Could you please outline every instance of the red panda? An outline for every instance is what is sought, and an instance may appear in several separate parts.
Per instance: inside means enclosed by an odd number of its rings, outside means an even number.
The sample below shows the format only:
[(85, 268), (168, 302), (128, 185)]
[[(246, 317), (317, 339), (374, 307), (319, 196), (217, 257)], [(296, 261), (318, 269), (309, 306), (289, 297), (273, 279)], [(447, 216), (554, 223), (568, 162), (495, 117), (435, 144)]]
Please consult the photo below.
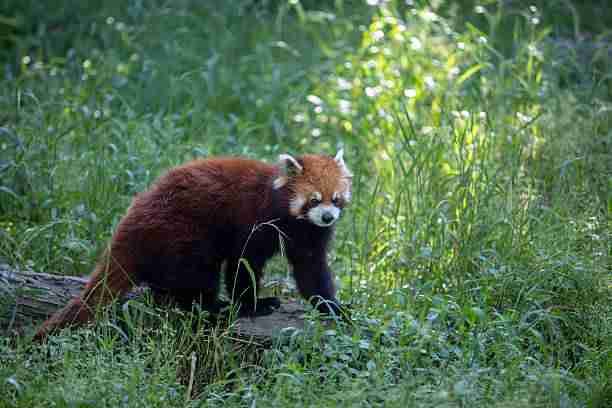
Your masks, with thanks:
[(148, 191), (136, 195), (127, 212), (118, 225), (110, 243), (82, 293), (42, 324), (34, 339), (44, 340), (49, 333), (69, 325), (83, 324), (93, 319), (95, 308), (119, 297), (136, 285), (144, 283), (155, 293), (169, 295), (180, 305), (191, 307), (193, 301), (200, 302), (205, 309), (218, 312), (222, 269), (225, 269), (225, 288), (243, 315), (267, 314), (280, 305), (278, 298), (255, 299), (266, 261), (280, 251), (279, 233), (300, 294), (311, 301), (322, 312), (340, 312), (333, 280), (327, 261), (328, 245), (333, 233), (333, 227), (351, 196), (351, 175), (340, 150), (335, 156), (307, 155), (295, 158), (285, 154), (280, 156), (277, 166), (242, 158), (219, 157), (196, 160), (170, 170), (156, 181)]

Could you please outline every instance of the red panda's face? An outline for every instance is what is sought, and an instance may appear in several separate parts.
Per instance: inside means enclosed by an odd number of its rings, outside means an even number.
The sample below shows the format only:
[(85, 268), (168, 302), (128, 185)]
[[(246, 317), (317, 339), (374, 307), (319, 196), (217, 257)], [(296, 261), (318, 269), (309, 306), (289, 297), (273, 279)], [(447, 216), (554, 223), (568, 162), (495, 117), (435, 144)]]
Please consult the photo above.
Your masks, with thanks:
[(290, 192), (289, 211), (292, 216), (301, 219), (305, 219), (320, 227), (330, 227), (339, 219), (342, 209), (349, 203), (351, 196), (351, 174), (344, 162), (341, 149), (335, 157), (315, 155), (306, 155), (297, 159), (287, 155), (281, 155), (281, 176), (273, 182), (276, 189), (287, 185)]

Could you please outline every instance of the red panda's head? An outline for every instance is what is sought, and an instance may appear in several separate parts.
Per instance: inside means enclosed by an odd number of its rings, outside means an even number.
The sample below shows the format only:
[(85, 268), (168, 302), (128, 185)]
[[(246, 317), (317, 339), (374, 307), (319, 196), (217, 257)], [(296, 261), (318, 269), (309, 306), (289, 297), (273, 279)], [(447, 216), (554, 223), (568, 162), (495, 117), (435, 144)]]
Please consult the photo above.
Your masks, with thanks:
[(279, 189), (286, 186), (290, 194), (289, 205), (289, 211), (292, 216), (301, 219), (305, 219), (320, 227), (328, 227), (334, 224), (338, 219), (342, 210), (351, 199), (351, 184), (352, 176), (343, 159), (343, 150), (339, 150), (335, 157), (319, 155), (305, 155), (297, 158), (284, 154), (279, 157), (280, 176), (274, 181), (274, 188)]

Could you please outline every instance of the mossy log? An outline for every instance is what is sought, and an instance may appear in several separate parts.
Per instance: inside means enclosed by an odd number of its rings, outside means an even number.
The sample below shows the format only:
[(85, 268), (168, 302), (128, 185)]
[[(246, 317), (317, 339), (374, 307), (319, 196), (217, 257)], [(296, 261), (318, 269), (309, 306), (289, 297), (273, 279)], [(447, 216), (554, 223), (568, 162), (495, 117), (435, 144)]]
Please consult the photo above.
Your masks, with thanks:
[[(43, 320), (63, 306), (72, 298), (79, 294), (87, 281), (87, 278), (21, 271), (16, 270), (5, 264), (0, 264), (0, 314), (0, 332), (11, 332)], [(269, 343), (280, 331), (291, 327), (300, 329), (304, 327), (304, 318), (305, 308), (301, 303), (291, 300), (284, 300), (280, 308), (270, 315), (253, 318), (240, 318), (231, 326), (232, 334), (244, 339), (251, 339), (259, 343)], [(137, 288), (125, 297), (132, 298), (140, 296), (145, 288)]]

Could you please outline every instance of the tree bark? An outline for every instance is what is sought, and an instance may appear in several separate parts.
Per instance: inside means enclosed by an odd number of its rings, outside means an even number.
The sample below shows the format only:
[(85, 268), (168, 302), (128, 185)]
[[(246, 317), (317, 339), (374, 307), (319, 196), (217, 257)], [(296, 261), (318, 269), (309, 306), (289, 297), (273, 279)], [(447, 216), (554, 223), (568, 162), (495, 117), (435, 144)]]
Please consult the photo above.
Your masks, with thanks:
[[(5, 264), (0, 264), (0, 332), (10, 332), (41, 321), (45, 319), (68, 302), (72, 298), (79, 294), (87, 281), (87, 278), (21, 271), (16, 270)], [(253, 318), (240, 318), (231, 326), (233, 334), (243, 339), (250, 339), (260, 343), (268, 343), (281, 331), (290, 327), (302, 329), (304, 325), (303, 317), (305, 310), (303, 305), (295, 301), (284, 301), (280, 308), (270, 315)], [(126, 297), (131, 298), (139, 296), (146, 288), (137, 288)]]

